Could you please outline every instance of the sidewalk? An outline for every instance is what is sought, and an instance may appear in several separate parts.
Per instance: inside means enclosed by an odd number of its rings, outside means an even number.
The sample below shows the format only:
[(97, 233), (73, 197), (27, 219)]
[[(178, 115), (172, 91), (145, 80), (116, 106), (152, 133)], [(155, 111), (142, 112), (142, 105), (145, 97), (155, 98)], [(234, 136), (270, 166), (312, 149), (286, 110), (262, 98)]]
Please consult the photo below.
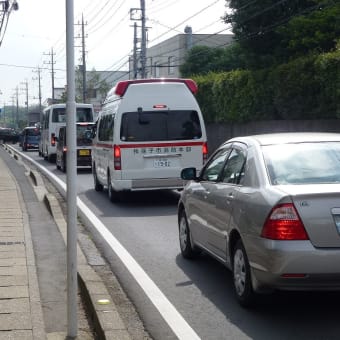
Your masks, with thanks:
[(0, 157), (0, 339), (46, 339), (42, 312), (35, 262), (33, 251), (32, 243), (26, 210), (21, 198), (18, 193), (16, 183), (2, 159)]
[[(25, 167), (16, 153), (0, 146), (0, 332), (0, 340), (38, 340), (42, 339), (55, 340), (67, 339), (66, 265), (66, 222), (58, 200), (46, 190), (40, 174)], [(77, 250), (78, 254), (77, 264), (78, 272), (78, 339), (84, 340), (97, 339), (128, 340), (132, 339), (117, 310), (102, 280), (88, 263), (78, 244)], [(87, 324), (86, 314), (91, 321), (91, 325)]]

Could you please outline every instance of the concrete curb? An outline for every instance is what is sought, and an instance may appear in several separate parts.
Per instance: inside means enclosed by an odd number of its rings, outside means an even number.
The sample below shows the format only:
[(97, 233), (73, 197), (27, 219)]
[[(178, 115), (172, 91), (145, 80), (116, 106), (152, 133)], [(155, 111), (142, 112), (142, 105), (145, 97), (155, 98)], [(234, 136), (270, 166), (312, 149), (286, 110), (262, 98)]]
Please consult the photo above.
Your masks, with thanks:
[[(100, 339), (120, 339), (124, 340), (131, 339), (121, 319), (102, 280), (87, 262), (86, 258), (78, 244), (77, 249), (78, 257), (78, 261), (77, 265), (78, 269), (78, 273), (79, 285), (81, 289), (81, 293), (84, 298), (87, 308), (94, 325), (96, 333)], [(66, 246), (67, 234), (67, 225), (58, 201), (55, 196), (49, 193), (45, 193), (44, 198), (45, 205), (53, 217), (61, 233)], [(38, 175), (40, 178), (40, 174), (36, 173), (32, 176)]]
[[(29, 225), (29, 219), (28, 214), (20, 186), (12, 174), (10, 174), (15, 184), (18, 194), (18, 198), (23, 219), (23, 226), (24, 238), (26, 257), (26, 263), (28, 279), (28, 283), (30, 306), (30, 312), (32, 325), (32, 329), (33, 339), (40, 340), (46, 339), (46, 334), (44, 324), (43, 313), (41, 304), (41, 300), (38, 282), (38, 277), (37, 270), (33, 248), (33, 244), (32, 240), (31, 231)], [(10, 339), (14, 336), (10, 334), (4, 335), (6, 339)], [(0, 336), (2, 340), (4, 338)], [(16, 159), (19, 160), (18, 156)]]
[[(84, 299), (87, 311), (93, 323), (94, 329), (98, 339), (113, 340), (130, 340), (132, 339), (118, 312), (104, 283), (100, 277), (92, 268), (88, 263), (86, 258), (78, 243), (77, 248), (77, 259), (78, 281), (81, 295)], [(67, 243), (67, 225), (60, 205), (57, 199), (53, 194), (49, 193), (45, 187), (44, 182), (39, 172), (31, 169), (22, 161), (20, 155), (16, 153), (10, 148), (5, 148), (13, 157), (24, 165), (28, 175), (31, 180), (33, 188), (39, 200), (44, 202), (48, 210), (54, 219), (66, 245)]]

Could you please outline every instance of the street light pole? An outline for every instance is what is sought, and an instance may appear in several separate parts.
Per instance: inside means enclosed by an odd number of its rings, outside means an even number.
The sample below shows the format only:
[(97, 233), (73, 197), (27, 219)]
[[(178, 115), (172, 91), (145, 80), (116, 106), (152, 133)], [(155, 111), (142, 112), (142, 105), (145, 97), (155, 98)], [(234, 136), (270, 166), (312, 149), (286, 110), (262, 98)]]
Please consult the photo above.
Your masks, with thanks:
[(77, 257), (77, 191), (77, 181), (76, 164), (77, 160), (76, 149), (76, 114), (75, 91), (75, 74), (74, 51), (74, 4), (73, 0), (66, 0), (66, 53), (67, 75), (66, 131), (66, 137), (68, 145), (66, 162), (67, 174), (67, 264), (67, 272), (68, 322), (68, 337), (74, 338), (77, 337)]

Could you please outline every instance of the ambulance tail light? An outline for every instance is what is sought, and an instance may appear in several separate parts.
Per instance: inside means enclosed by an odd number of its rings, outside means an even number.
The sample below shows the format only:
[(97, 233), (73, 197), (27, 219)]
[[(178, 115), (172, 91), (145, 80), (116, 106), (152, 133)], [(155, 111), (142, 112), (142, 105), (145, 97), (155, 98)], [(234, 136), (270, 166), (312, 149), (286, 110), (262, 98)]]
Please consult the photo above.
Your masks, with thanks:
[(121, 151), (120, 146), (116, 145), (114, 145), (114, 151), (113, 149), (114, 157), (114, 169), (117, 170), (121, 170)]
[(56, 140), (55, 133), (52, 133), (51, 136), (51, 146), (55, 146), (56, 144)]
[(208, 158), (208, 149), (207, 142), (206, 142), (202, 144), (204, 145), (202, 147), (203, 159), (203, 164), (205, 164)]

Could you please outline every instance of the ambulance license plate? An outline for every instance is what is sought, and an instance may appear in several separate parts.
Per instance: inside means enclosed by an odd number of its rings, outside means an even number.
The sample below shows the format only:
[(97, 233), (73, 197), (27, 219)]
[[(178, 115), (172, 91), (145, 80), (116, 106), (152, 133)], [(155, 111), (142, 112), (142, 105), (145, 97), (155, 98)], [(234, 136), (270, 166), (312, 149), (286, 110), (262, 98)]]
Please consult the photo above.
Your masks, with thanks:
[(154, 167), (157, 168), (166, 167), (170, 167), (171, 165), (169, 160), (167, 159), (156, 159), (158, 160), (154, 160)]

